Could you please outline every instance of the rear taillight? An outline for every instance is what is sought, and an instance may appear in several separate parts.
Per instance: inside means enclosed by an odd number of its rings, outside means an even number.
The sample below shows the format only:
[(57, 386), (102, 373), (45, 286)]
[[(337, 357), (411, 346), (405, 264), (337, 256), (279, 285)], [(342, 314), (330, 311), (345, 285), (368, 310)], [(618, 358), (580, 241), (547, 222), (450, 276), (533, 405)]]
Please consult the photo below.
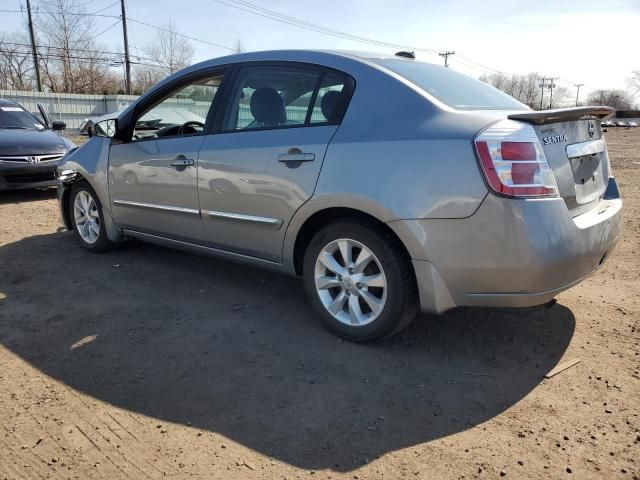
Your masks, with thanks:
[(489, 127), (478, 135), (474, 141), (482, 171), (490, 188), (498, 194), (513, 197), (546, 197), (559, 196), (554, 176), (535, 131), (531, 125), (510, 120), (503, 120)]

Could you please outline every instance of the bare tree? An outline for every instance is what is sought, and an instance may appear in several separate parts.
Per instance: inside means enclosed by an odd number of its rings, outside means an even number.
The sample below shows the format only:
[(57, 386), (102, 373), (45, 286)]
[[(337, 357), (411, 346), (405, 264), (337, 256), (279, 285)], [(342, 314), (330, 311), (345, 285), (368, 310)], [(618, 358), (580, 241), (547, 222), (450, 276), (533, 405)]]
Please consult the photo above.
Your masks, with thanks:
[(587, 100), (589, 104), (603, 105), (609, 106), (618, 110), (628, 110), (632, 108), (632, 100), (629, 94), (623, 90), (617, 89), (599, 89), (599, 90), (592, 91)]
[(110, 67), (115, 58), (103, 52), (104, 48), (95, 42), (95, 26), (92, 18), (85, 15), (84, 3), (77, 0), (49, 0), (46, 12), (42, 12), (37, 22), (43, 81), (51, 91), (71, 93), (88, 93), (92, 94), (116, 91), (122, 82), (115, 76)]
[(164, 25), (158, 32), (156, 38), (153, 43), (146, 48), (145, 52), (158, 67), (164, 75), (170, 75), (184, 68), (192, 63), (194, 53), (194, 49), (189, 39), (181, 35), (173, 22), (169, 20), (168, 24)]
[(34, 79), (34, 70), (28, 36), (20, 32), (14, 32), (10, 34), (0, 34), (0, 89), (32, 90), (35, 86)]
[(542, 78), (536, 73), (532, 72), (524, 75), (511, 75), (499, 74), (485, 75), (480, 77), (481, 80), (508, 94), (523, 103), (534, 109), (540, 109), (541, 104), (543, 109), (550, 108), (556, 108), (566, 104), (569, 93), (568, 88), (554, 84), (553, 93), (549, 87), (549, 82), (545, 83), (544, 90), (541, 86)]
[(165, 77), (166, 73), (162, 69), (148, 65), (139, 64), (134, 66), (132, 74), (132, 94), (141, 95)]
[(564, 106), (568, 106), (569, 101), (573, 100), (573, 97), (570, 96), (569, 89), (566, 87), (555, 84), (551, 93), (551, 89), (547, 88), (547, 95), (543, 101), (543, 108), (559, 108)]
[(541, 91), (539, 84), (538, 73), (530, 73), (525, 75), (515, 76), (500, 74), (493, 74), (489, 76), (483, 76), (479, 79), (489, 84), (513, 97), (519, 101), (533, 108), (539, 108)]

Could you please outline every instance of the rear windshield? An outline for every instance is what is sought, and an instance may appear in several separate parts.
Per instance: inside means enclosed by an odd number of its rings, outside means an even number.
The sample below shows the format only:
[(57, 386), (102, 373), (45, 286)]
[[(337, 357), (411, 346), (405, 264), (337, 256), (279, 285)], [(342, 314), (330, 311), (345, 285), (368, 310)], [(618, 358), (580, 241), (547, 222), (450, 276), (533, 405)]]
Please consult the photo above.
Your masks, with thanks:
[(427, 92), (440, 101), (453, 108), (463, 110), (480, 110), (484, 109), (501, 110), (517, 110), (528, 109), (527, 107), (510, 96), (481, 81), (447, 68), (436, 65), (411, 60), (393, 59), (373, 59), (374, 62), (398, 74)]

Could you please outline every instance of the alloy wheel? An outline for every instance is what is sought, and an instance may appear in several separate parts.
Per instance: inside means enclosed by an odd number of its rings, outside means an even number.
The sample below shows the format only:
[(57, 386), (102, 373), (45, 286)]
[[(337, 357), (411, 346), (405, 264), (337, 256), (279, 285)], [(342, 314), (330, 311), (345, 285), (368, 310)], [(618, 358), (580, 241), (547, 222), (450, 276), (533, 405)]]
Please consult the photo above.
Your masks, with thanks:
[(74, 202), (74, 218), (77, 230), (82, 240), (89, 244), (94, 244), (98, 238), (100, 230), (100, 219), (97, 205), (91, 194), (84, 190), (80, 190), (76, 196)]
[(380, 262), (370, 249), (356, 240), (343, 238), (332, 241), (321, 250), (316, 261), (314, 274), (316, 291), (323, 306), (335, 319), (348, 326), (363, 326), (369, 324), (377, 319), (384, 309), (387, 296), (387, 283), (385, 274)]

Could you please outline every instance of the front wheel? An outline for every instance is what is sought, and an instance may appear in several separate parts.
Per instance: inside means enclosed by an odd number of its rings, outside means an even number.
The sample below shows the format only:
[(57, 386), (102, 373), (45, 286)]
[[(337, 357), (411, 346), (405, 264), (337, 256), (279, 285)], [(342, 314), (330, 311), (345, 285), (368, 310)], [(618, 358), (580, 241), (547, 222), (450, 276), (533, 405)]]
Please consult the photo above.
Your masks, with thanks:
[(76, 237), (82, 246), (87, 250), (98, 253), (110, 250), (113, 246), (112, 242), (108, 239), (104, 222), (104, 218), (102, 210), (102, 206), (95, 192), (87, 183), (83, 181), (73, 186), (70, 195), (69, 207), (71, 220)]
[(393, 334), (403, 328), (417, 315), (419, 308), (417, 290), (410, 262), (398, 241), (391, 233), (373, 223), (358, 219), (354, 219), (331, 224), (318, 231), (311, 241), (305, 255), (303, 270), (306, 291), (315, 310), (330, 330), (348, 340), (363, 342), (373, 340)]

